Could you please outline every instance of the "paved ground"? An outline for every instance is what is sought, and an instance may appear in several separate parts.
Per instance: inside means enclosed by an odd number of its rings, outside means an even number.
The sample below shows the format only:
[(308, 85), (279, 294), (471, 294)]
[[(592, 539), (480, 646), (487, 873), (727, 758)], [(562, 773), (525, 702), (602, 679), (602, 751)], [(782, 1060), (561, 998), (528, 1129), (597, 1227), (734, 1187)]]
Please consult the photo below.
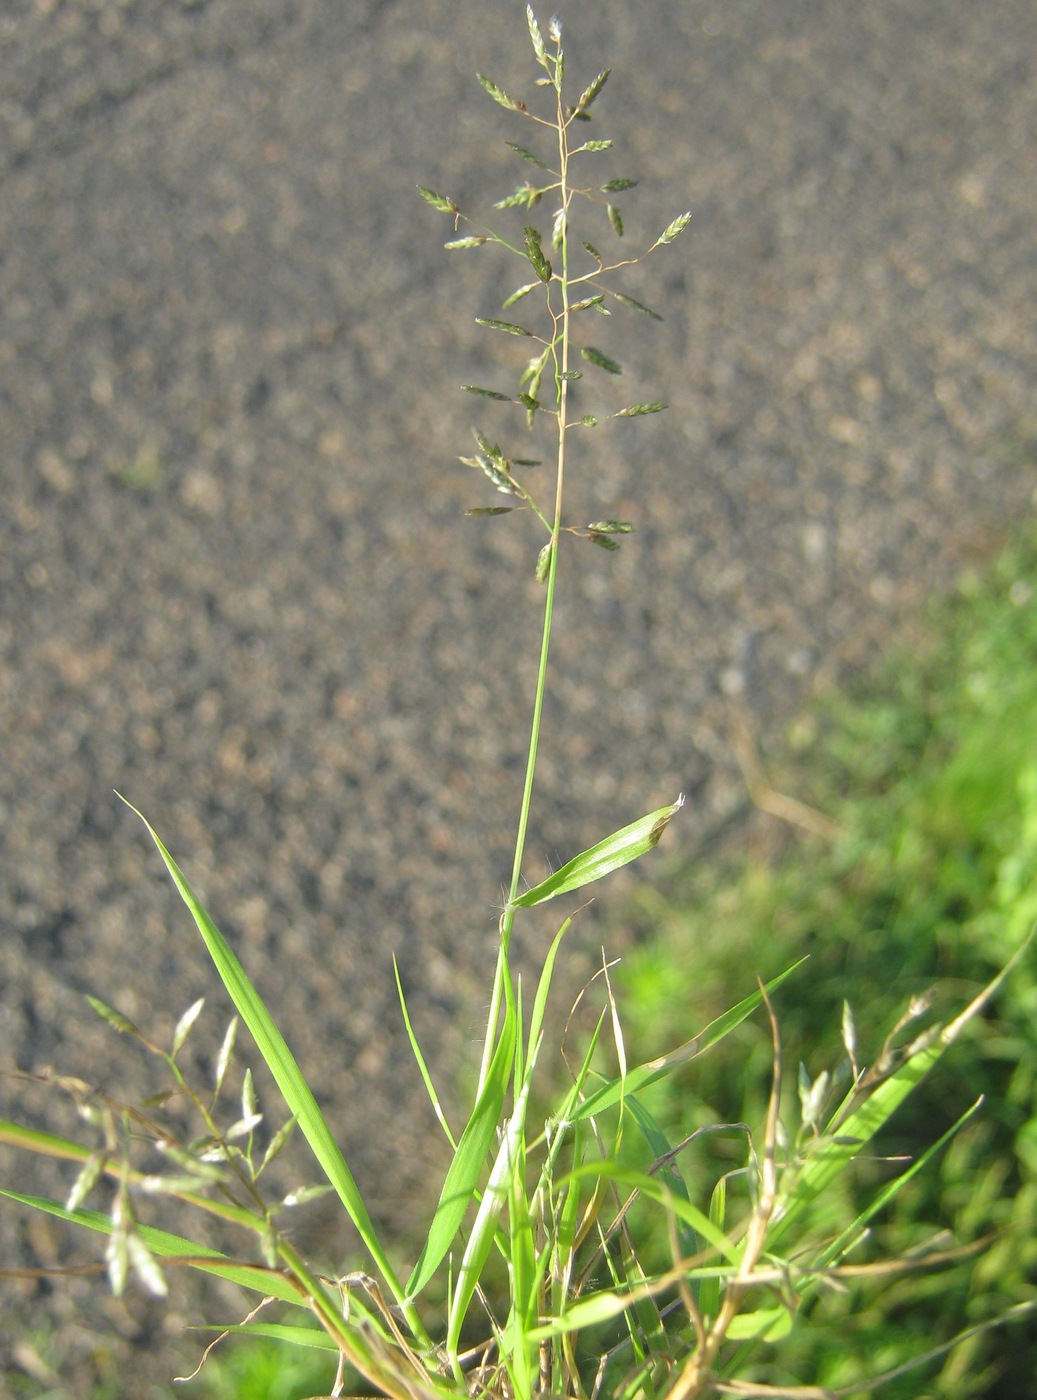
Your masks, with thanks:
[[(427, 1179), (429, 1124), (397, 1014), (389, 952), (399, 954), (418, 1027), (449, 1092), (477, 1030), (493, 953), (496, 897), (508, 872), (541, 595), (529, 574), (540, 542), (529, 519), (463, 520), (461, 507), (493, 502), (459, 464), (473, 417), (498, 434), (507, 422), (455, 390), (462, 381), (509, 385), (516, 343), (478, 330), (516, 280), (494, 253), (444, 254), (449, 225), (415, 197), (419, 180), (483, 211), (527, 173), (502, 143), (536, 139), (484, 96), (473, 70), (527, 94), (530, 64), (521, 5), (493, 0), (9, 0), (0, 17), (0, 815), (0, 1060), (104, 1075), (113, 1093), (156, 1082), (147, 1063), (84, 1012), (83, 992), (99, 992), (160, 1035), (201, 991), (211, 995), (199, 1045), (217, 1042), (224, 1012), (212, 975), (120, 791), (148, 812), (279, 1013), (379, 1214), (395, 1229)], [(724, 733), (734, 704), (771, 735), (826, 671), (864, 661), (930, 591), (1032, 509), (1035, 472), (1037, 108), (1031, 1), (898, 3), (571, 0), (561, 6), (577, 83), (613, 64), (595, 132), (617, 140), (609, 173), (642, 180), (623, 201), (629, 247), (639, 250), (685, 207), (695, 215), (683, 239), (633, 272), (627, 290), (667, 312), (661, 327), (618, 315), (603, 346), (624, 357), (623, 400), (666, 397), (669, 414), (600, 431), (580, 457), (579, 513), (629, 516), (638, 529), (619, 555), (574, 548), (567, 562), (530, 873), (685, 789), (691, 800), (671, 839), (689, 848), (739, 791)], [(191, 1351), (166, 1335), (195, 1306), (185, 1290), (171, 1310), (105, 1303), (93, 1281), (2, 1287), (10, 1332), (89, 1310), (122, 1336), (126, 1395)], [(3, 1208), (4, 1260), (96, 1257), (93, 1246)], [(72, 1386), (99, 1366), (86, 1333), (66, 1323), (60, 1366)], [(48, 1095), (6, 1084), (7, 1107), (66, 1129), (73, 1125)], [(596, 946), (588, 916), (570, 977)], [(28, 1183), (24, 1162), (3, 1157), (4, 1180)]]

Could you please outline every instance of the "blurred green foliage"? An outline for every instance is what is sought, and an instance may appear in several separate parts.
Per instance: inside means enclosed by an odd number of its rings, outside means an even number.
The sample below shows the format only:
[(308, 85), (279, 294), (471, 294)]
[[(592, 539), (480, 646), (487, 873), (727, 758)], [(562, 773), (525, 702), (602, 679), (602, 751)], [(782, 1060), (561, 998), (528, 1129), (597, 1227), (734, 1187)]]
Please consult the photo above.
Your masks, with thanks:
[[(789, 733), (787, 762), (771, 781), (837, 820), (842, 835), (830, 842), (785, 831), (765, 850), (731, 851), (688, 865), (674, 864), (635, 905), (638, 944), (620, 969), (626, 1033), (650, 1054), (690, 1035), (733, 999), (806, 952), (811, 960), (781, 991), (777, 1007), (785, 1049), (788, 1104), (801, 1059), (811, 1078), (847, 1059), (840, 1033), (844, 998), (854, 1011), (862, 1063), (870, 1062), (910, 998), (935, 984), (943, 1017), (968, 1001), (1018, 947), (1037, 918), (1037, 538), (1013, 544), (988, 571), (965, 575), (952, 596), (938, 601), (911, 638), (840, 694), (820, 698)], [(959, 1245), (995, 1236), (979, 1258), (929, 1275), (914, 1274), (821, 1297), (813, 1314), (825, 1327), (797, 1329), (757, 1376), (772, 1383), (848, 1384), (900, 1363), (1037, 1291), (1037, 970), (1030, 956), (965, 1045), (958, 1046), (882, 1135), (883, 1153), (917, 1155), (982, 1093), (985, 1105), (934, 1166), (911, 1183), (879, 1225), (867, 1258), (901, 1258), (942, 1229)], [(695, 1062), (680, 1081), (661, 1090), (652, 1106), (674, 1137), (713, 1121), (758, 1121), (770, 1082), (771, 1052), (767, 1028), (759, 1017), (715, 1057)], [(882, 1387), (882, 1396), (939, 1395), (942, 1399), (1033, 1394), (1037, 1344), (1023, 1324), (970, 1339), (941, 1361)], [(723, 1140), (707, 1137), (682, 1159), (688, 1184), (708, 1192)], [(859, 1198), (891, 1172), (877, 1160)]]
[(336, 1366), (323, 1353), (303, 1351), (254, 1335), (242, 1340), (229, 1339), (214, 1350), (195, 1381), (176, 1390), (183, 1400), (244, 1400), (303, 1400), (307, 1397), (330, 1394)]

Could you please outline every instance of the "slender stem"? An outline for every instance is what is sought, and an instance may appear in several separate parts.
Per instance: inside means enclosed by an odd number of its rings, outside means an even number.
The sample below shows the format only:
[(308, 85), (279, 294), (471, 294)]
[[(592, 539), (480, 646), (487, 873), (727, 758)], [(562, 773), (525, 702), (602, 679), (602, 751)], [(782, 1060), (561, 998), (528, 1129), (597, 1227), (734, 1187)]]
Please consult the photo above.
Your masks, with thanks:
[(561, 237), (561, 272), (558, 276), (562, 304), (560, 314), (554, 317), (556, 374), (557, 442), (555, 503), (540, 653), (526, 766), (508, 897), (500, 924), (500, 942), (484, 1042), (477, 1094), (481, 1094), (488, 1075), (506, 977), (510, 976), (508, 957), (515, 912), (514, 901), (518, 894), (532, 797), (546, 683), (560, 542), (564, 485), (570, 334), (570, 307), (568, 265), (568, 213), (571, 195), (568, 183), (568, 133), (559, 84), (557, 91), (557, 130), (559, 153), (559, 186), (562, 214)]

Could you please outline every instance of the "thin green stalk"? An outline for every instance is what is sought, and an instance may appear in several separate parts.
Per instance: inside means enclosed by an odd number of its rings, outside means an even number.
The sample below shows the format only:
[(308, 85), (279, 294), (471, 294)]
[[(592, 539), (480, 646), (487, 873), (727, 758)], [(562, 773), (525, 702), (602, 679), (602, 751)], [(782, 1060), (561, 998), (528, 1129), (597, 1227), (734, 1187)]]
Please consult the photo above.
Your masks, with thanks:
[(562, 304), (560, 316), (555, 318), (555, 343), (561, 328), (560, 367), (556, 356), (557, 451), (555, 503), (539, 662), (526, 764), (507, 905), (500, 922), (500, 943), (488, 1015), (477, 1094), (481, 1094), (489, 1070), (505, 977), (509, 975), (507, 960), (515, 914), (514, 902), (519, 890), (533, 789), (546, 683), (560, 542), (564, 484), (570, 336), (570, 311), (568, 269), (568, 211), (571, 197), (568, 185), (568, 131), (561, 100), (561, 86), (559, 82), (556, 86), (561, 208), (564, 212), (561, 235), (561, 274), (559, 279)]

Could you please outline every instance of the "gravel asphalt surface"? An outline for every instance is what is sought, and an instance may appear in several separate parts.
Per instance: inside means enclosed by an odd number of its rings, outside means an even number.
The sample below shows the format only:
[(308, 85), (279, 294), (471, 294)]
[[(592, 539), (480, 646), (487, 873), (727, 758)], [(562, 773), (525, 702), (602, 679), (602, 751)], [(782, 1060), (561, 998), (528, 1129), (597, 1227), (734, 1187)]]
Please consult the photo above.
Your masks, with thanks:
[[(461, 509), (500, 500), (459, 463), (473, 420), (502, 439), (517, 424), (456, 390), (464, 382), (511, 389), (523, 346), (475, 327), (521, 279), (506, 256), (442, 251), (451, 224), (415, 196), (420, 182), (517, 231), (523, 216), (490, 207), (530, 172), (503, 143), (535, 144), (536, 132), (489, 101), (473, 72), (531, 96), (531, 60), (521, 4), (487, 0), (6, 0), (0, 13), (0, 1064), (102, 1075), (110, 1093), (139, 1094), (163, 1082), (154, 1064), (94, 1018), (82, 994), (98, 993), (160, 1037), (197, 995), (210, 997), (196, 1034), (201, 1065), (222, 1036), (227, 1004), (140, 825), (112, 789), (143, 809), (194, 883), (281, 1021), (378, 1215), (394, 1233), (431, 1188), (437, 1136), (400, 1024), (390, 953), (398, 954), (417, 1029), (449, 1099), (478, 1036), (516, 813), (543, 593), (530, 575), (540, 540), (530, 516), (464, 520)], [(624, 289), (666, 313), (662, 324), (617, 314), (597, 343), (624, 362), (623, 380), (585, 379), (579, 404), (666, 398), (669, 412), (589, 433), (575, 459), (574, 516), (630, 518), (638, 528), (617, 555), (575, 546), (563, 561), (555, 664), (529, 858), (529, 878), (684, 790), (690, 800), (666, 841), (689, 851), (741, 792), (725, 733), (736, 708), (766, 740), (827, 675), (864, 663), (962, 563), (983, 558), (1033, 506), (1037, 433), (1037, 47), (1032, 0), (837, 3), (833, 0), (560, 0), (574, 89), (611, 64), (592, 134), (616, 140), (600, 172), (641, 180), (621, 201), (633, 253), (689, 208), (688, 231), (632, 271)], [(32, 1370), (47, 1326), (62, 1327), (50, 1356), (72, 1395), (107, 1363), (86, 1322), (107, 1329), (128, 1397), (194, 1355), (176, 1329), (199, 1314), (184, 1280), (170, 1305), (109, 1301), (91, 1279), (0, 1283), (11, 1364)], [(5, 1263), (96, 1260), (100, 1248), (7, 1204), (0, 1213)], [(4, 1113), (88, 1135), (54, 1092), (7, 1081)], [(594, 911), (582, 919), (566, 975), (574, 985), (598, 953)], [(4, 1183), (60, 1190), (50, 1175), (4, 1152)], [(534, 954), (553, 929), (534, 919), (522, 936)], [(603, 218), (580, 235), (611, 248)], [(241, 1304), (221, 1296), (216, 1316), (233, 1320)]]

